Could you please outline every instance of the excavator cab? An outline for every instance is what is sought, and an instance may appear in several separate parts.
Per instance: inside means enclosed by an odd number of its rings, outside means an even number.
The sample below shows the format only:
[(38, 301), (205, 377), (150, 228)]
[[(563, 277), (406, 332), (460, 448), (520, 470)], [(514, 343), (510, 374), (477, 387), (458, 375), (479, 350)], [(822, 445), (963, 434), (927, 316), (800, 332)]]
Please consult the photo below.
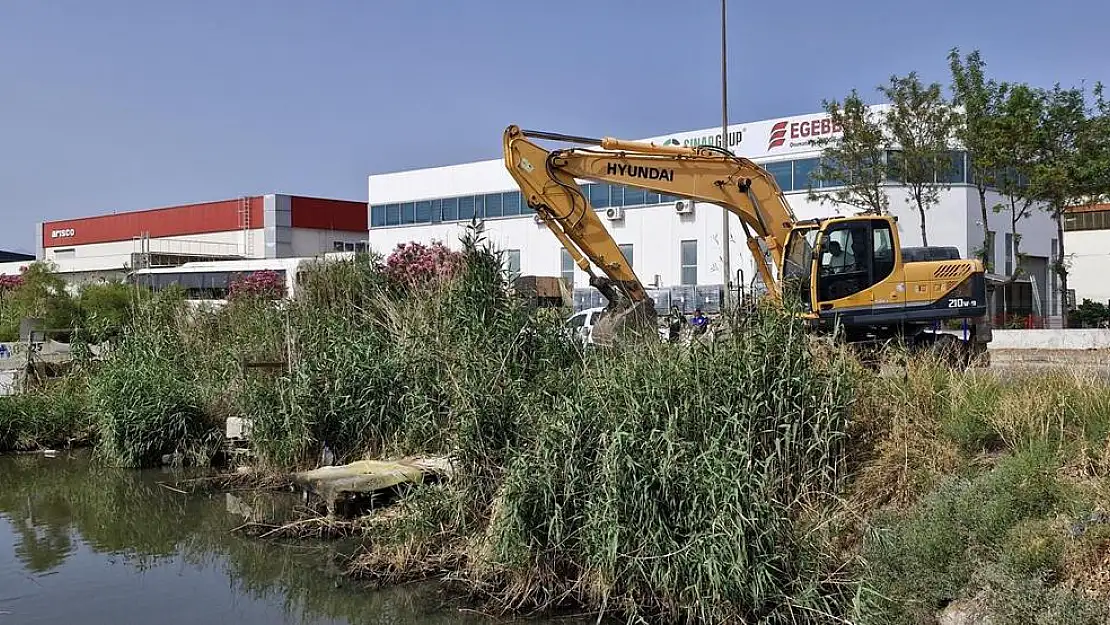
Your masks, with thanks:
[(781, 271), (782, 296), (795, 299), (803, 315), (823, 328), (841, 324), (854, 340), (921, 337), (924, 330), (936, 330), (941, 322), (951, 319), (973, 319), (973, 324), (981, 328), (988, 309), (983, 269), (979, 260), (953, 259), (938, 261), (904, 261), (900, 247), (896, 217), (882, 215), (861, 215), (799, 223), (788, 236)]

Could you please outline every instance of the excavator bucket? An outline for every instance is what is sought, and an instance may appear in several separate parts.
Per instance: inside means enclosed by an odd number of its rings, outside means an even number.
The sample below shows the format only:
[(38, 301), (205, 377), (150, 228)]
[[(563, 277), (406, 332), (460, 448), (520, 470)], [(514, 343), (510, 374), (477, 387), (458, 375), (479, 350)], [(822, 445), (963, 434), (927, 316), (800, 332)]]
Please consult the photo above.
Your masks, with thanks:
[(626, 290), (617, 283), (604, 277), (591, 278), (591, 284), (607, 298), (608, 304), (595, 324), (592, 333), (592, 340), (596, 345), (611, 346), (621, 342), (641, 340), (659, 340), (657, 317), (653, 300), (649, 297), (635, 300), (629, 297)]

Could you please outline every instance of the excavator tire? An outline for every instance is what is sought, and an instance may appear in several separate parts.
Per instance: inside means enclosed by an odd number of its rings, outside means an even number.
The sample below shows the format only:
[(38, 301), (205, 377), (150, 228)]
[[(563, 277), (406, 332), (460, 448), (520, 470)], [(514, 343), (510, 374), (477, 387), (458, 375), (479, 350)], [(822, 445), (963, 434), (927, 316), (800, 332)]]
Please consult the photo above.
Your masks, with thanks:
[(648, 299), (633, 304), (626, 308), (618, 308), (606, 309), (595, 324), (592, 334), (592, 339), (595, 344), (600, 346), (609, 347), (621, 342), (644, 339), (659, 341), (657, 317), (653, 302)]

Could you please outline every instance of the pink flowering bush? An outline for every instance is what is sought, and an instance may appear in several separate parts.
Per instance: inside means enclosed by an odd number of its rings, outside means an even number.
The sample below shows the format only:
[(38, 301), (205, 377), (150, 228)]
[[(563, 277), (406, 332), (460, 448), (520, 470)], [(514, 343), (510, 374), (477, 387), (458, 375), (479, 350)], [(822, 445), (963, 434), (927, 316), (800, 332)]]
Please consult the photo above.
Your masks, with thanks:
[(463, 256), (461, 252), (452, 251), (441, 242), (433, 242), (430, 246), (415, 242), (411, 242), (398, 245), (386, 260), (384, 271), (391, 282), (398, 285), (408, 287), (426, 284), (431, 281), (449, 279), (455, 276), (463, 264)]
[(279, 299), (284, 297), (286, 293), (285, 279), (277, 272), (270, 270), (260, 270), (248, 274), (233, 281), (229, 286), (228, 299), (231, 300), (249, 297), (268, 299)]

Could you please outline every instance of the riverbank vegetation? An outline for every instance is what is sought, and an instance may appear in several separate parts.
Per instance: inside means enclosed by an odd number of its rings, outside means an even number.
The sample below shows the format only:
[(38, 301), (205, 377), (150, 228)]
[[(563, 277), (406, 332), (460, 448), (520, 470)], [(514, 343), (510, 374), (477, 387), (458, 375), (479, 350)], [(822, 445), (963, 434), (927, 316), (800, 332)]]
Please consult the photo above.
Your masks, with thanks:
[(459, 253), (441, 255), (433, 270), (405, 272), (365, 255), (306, 273), (296, 301), (244, 296), (212, 310), (190, 308), (172, 291), (134, 298), (136, 312), (103, 361), (85, 363), (59, 386), (0, 400), (0, 441), (7, 450), (94, 440), (101, 464), (132, 467), (175, 461), (205, 464), (218, 449), (225, 416), (249, 415), (260, 469), (281, 471), (361, 458), (426, 454), (447, 455), (456, 465), (453, 480), (421, 487), (398, 504), (353, 525), (367, 540), (350, 573), (382, 583), (444, 576), (494, 609), (523, 612), (573, 607), (659, 622), (804, 622), (919, 623), (953, 607), (990, 612), (1000, 622), (1104, 622), (1110, 540), (1106, 477), (1110, 467), (1110, 384), (1069, 371), (1033, 374), (954, 370), (920, 359), (880, 376), (810, 339), (791, 318), (765, 309), (736, 322), (727, 340), (684, 350), (661, 344), (603, 352), (584, 351), (561, 331), (560, 316), (532, 313), (513, 297), (498, 254), (474, 230)]

